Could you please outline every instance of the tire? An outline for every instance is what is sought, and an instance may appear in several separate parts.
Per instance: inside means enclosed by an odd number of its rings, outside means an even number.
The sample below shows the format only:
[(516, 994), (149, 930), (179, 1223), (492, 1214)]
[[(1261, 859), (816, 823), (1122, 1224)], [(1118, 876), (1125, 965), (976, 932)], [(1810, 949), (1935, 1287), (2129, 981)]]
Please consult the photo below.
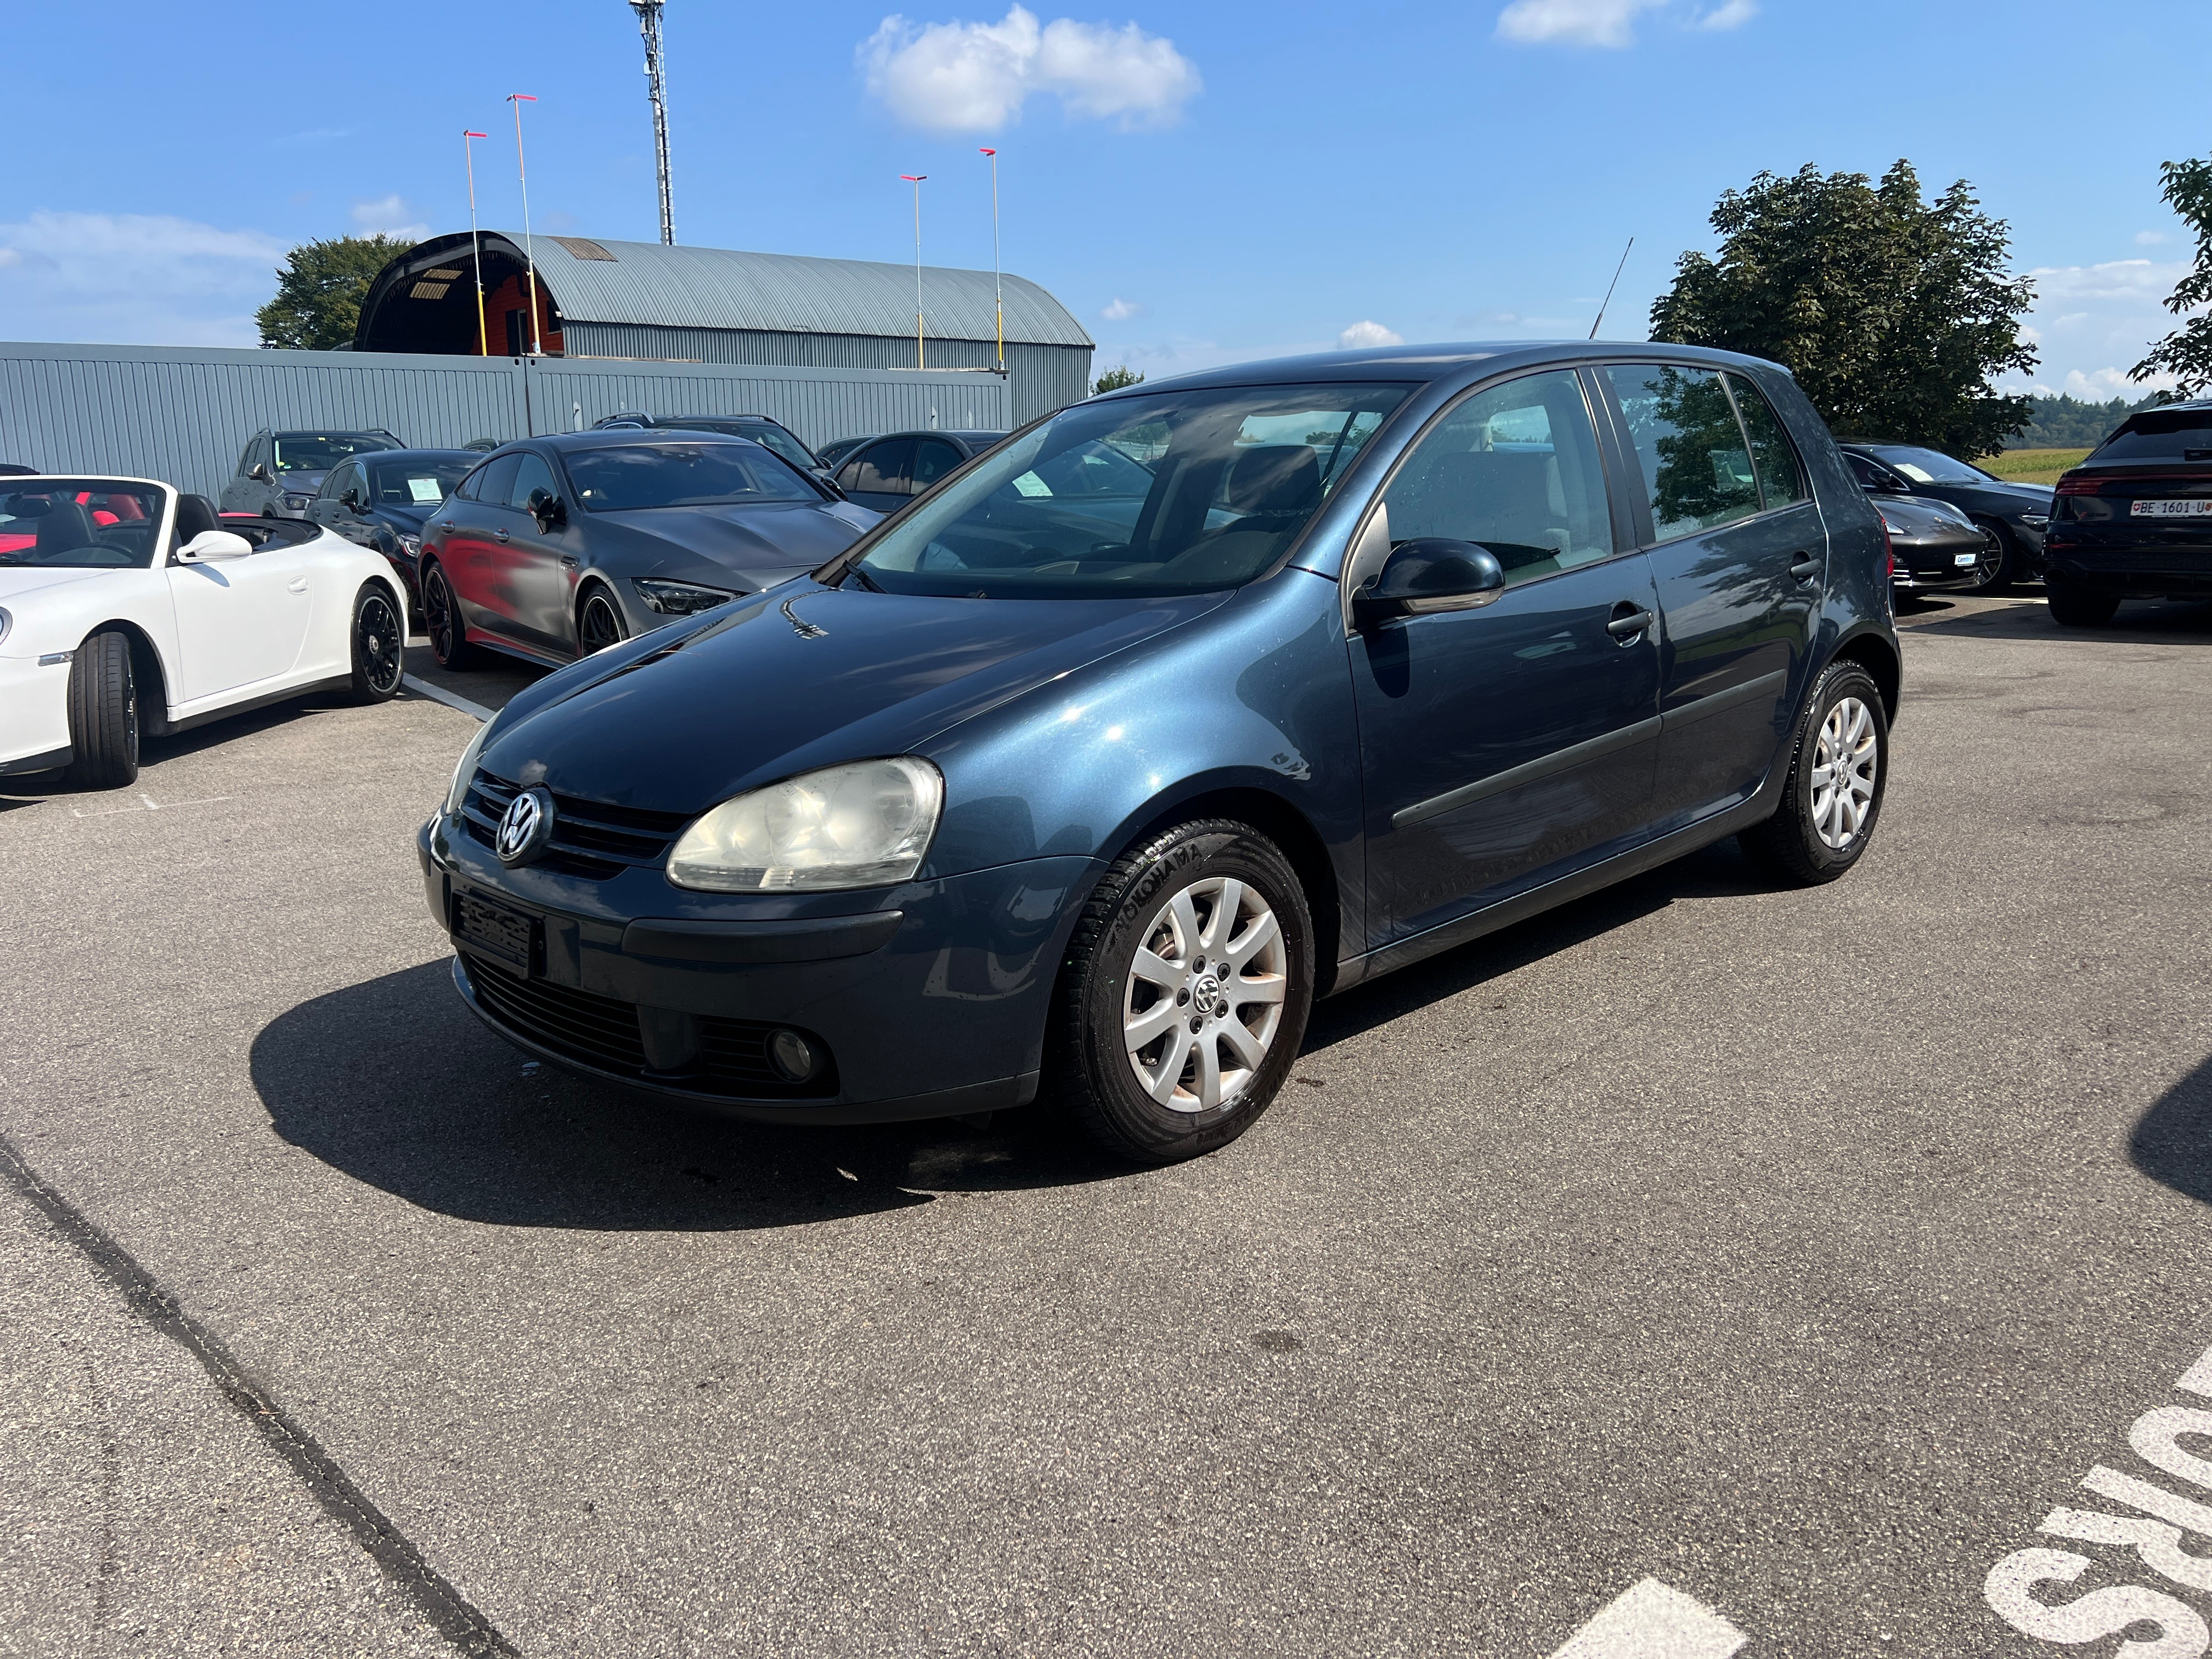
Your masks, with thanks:
[[(1818, 676), (1800, 719), (1781, 803), (1773, 817), (1738, 836), (1745, 854), (1766, 873), (1794, 885), (1817, 885), (1837, 879), (1852, 867), (1864, 853), (1876, 826), (1886, 787), (1888, 730), (1880, 690), (1865, 669), (1854, 661), (1833, 661)], [(1827, 757), (1839, 749), (1847, 758), (1845, 787), (1835, 788), (1830, 781), (1838, 775)]]
[(434, 562), (424, 567), (422, 578), (425, 624), (435, 659), (442, 669), (461, 672), (480, 665), (481, 651), (466, 641), (465, 627), (451, 586), (440, 565)]
[(75, 652), (65, 695), (73, 758), (67, 775), (70, 782), (83, 788), (106, 789), (126, 787), (137, 781), (140, 769), (140, 735), (135, 678), (129, 638), (120, 631), (95, 632)]
[(400, 620), (401, 607), (384, 584), (373, 580), (364, 583), (355, 601), (349, 634), (351, 677), (350, 693), (354, 702), (366, 705), (386, 702), (398, 693), (403, 677), (404, 625)]
[[(1248, 824), (1210, 818), (1169, 830), (1116, 861), (1085, 903), (1064, 958), (1048, 1048), (1048, 1093), (1106, 1149), (1127, 1160), (1157, 1165), (1193, 1158), (1234, 1141), (1266, 1111), (1297, 1057), (1312, 1000), (1314, 931), (1302, 885), (1281, 851)], [(1226, 981), (1213, 971), (1224, 943), (1235, 968)], [(1133, 1045), (1130, 1030), (1148, 1034)]]
[(1997, 592), (2009, 585), (2020, 564), (2009, 532), (2000, 523), (1978, 519), (1975, 525), (1983, 532), (1988, 545), (1981, 561), (1974, 567), (1972, 580), (1953, 592), (1981, 594)]
[(586, 589), (577, 617), (578, 656), (589, 656), (629, 637), (618, 606), (603, 586), (595, 583)]
[(2121, 599), (2118, 594), (2050, 580), (2046, 582), (2046, 600), (2052, 620), (2062, 626), (2075, 628), (2101, 627), (2112, 622)]

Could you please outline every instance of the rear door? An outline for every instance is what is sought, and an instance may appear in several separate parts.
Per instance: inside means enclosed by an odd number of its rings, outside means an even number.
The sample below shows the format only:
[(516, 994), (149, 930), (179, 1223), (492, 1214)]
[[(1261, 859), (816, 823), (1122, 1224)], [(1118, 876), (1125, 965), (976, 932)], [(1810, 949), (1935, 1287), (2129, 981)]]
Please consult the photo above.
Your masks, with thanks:
[(1801, 689), (1826, 566), (1826, 529), (1805, 486), (1803, 470), (1778, 419), (1747, 378), (1698, 366), (1639, 363), (1610, 365), (1599, 376), (1643, 487), (1638, 507), (1660, 599), (1662, 731), (1653, 805), (1656, 829), (1662, 832), (1732, 805), (1758, 790), (1787, 732)]
[(502, 532), (511, 539), (512, 529), (505, 501), (520, 459), (518, 453), (496, 455), (467, 478), (438, 515), (445, 526), (438, 542), (439, 559), (465, 623), (470, 628), (507, 636), (512, 629), (503, 619), (501, 576), (507, 554), (498, 538)]
[(915, 441), (910, 437), (890, 437), (865, 446), (841, 467), (836, 481), (848, 497), (881, 513), (895, 512), (912, 496), (911, 474)]

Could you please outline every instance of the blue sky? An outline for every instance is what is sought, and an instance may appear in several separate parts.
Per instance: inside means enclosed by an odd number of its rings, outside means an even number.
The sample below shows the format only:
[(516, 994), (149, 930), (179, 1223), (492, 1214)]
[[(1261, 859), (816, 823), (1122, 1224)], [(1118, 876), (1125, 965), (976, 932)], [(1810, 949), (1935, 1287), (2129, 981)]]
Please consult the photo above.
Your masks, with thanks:
[[(2158, 196), (2158, 162), (2212, 149), (2195, 97), (2157, 94), (2159, 76), (2212, 47), (2212, 10), (2168, 3), (2082, 11), (2077, 4), (1796, 4), (1793, 0), (1386, 0), (1361, 6), (1070, 0), (1024, 10), (969, 0), (916, 0), (903, 16), (838, 0), (785, 7), (667, 0), (678, 237), (702, 245), (899, 260), (912, 257), (911, 203), (900, 173), (925, 173), (924, 258), (932, 264), (989, 265), (988, 173), (977, 145), (1002, 149), (1005, 263), (1057, 293), (1099, 340), (1101, 366), (1123, 361), (1152, 374), (1370, 338), (1458, 339), (1584, 334), (1626, 239), (1637, 238), (1604, 331), (1636, 338), (1680, 252), (1711, 245), (1705, 217), (1720, 190), (1807, 163), (1876, 173), (1905, 155), (1932, 191), (1962, 176), (2012, 228), (2017, 265), (2038, 273), (2039, 386), (2106, 397), (2171, 319), (2158, 307), (2193, 250)], [(10, 59), (58, 71), (13, 75), (0, 158), (0, 338), (247, 345), (276, 262), (293, 241), (362, 228), (441, 231), (466, 226), (460, 130), (476, 126), (483, 222), (519, 221), (508, 92), (523, 91), (536, 228), (647, 240), (657, 234), (648, 117), (634, 19), (623, 0), (535, 0), (508, 13), (392, 0), (339, 23), (258, 0), (213, 8), (93, 3), (10, 12)]]

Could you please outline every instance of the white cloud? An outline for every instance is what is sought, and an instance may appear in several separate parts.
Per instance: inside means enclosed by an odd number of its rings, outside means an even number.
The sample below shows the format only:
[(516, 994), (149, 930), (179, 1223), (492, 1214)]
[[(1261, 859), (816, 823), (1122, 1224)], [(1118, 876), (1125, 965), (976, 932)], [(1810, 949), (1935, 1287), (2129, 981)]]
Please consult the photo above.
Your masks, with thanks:
[(1724, 0), (1722, 4), (1696, 18), (1696, 27), (1711, 31), (1723, 31), (1735, 28), (1748, 21), (1759, 13), (1757, 0)]
[(1372, 319), (1364, 319), (1345, 328), (1339, 336), (1338, 345), (1344, 349), (1372, 348), (1402, 345), (1405, 342), (1402, 336)]
[(2062, 393), (2099, 402), (2118, 396), (2133, 399), (2172, 384), (2163, 377), (2140, 383), (2128, 380), (2126, 370), (2180, 323), (2161, 303), (2191, 265), (2187, 260), (2155, 261), (2138, 257), (2078, 266), (2036, 268), (2031, 270), (2038, 295), (2021, 334), (2035, 346), (2040, 360), (2034, 379), (2007, 380), (1998, 389), (2008, 392)]
[(1015, 4), (1000, 22), (945, 22), (917, 26), (898, 14), (888, 16), (856, 52), (870, 91), (903, 124), (933, 131), (990, 131), (1018, 120), (1026, 100), (1038, 94), (1056, 94), (1069, 116), (1117, 119), (1124, 128), (1170, 125), (1202, 85), (1196, 67), (1164, 38), (1146, 34), (1134, 22), (1118, 29), (1060, 18), (1041, 26), (1034, 14)]
[(1659, 4), (1661, 0), (1513, 0), (1499, 15), (1496, 32), (1501, 38), (1528, 43), (1559, 43), (1623, 48), (1633, 42), (1632, 24), (1638, 15)]
[(427, 224), (410, 219), (411, 210), (400, 196), (395, 193), (380, 199), (355, 202), (349, 213), (356, 234), (368, 235), (381, 234), (411, 242), (425, 240), (430, 234)]
[(286, 245), (258, 232), (232, 230), (171, 216), (40, 210), (16, 222), (0, 222), (0, 310), (14, 337), (119, 343), (252, 346), (258, 336), (250, 313), (275, 291), (275, 269), (285, 257)]
[(2166, 234), (2159, 230), (2147, 229), (2137, 233), (2134, 239), (2136, 244), (2143, 246), (2153, 246), (2165, 243), (2168, 239)]
[(1126, 320), (1139, 314), (1144, 309), (1143, 305), (1115, 296), (1098, 314), (1104, 320), (1116, 322)]

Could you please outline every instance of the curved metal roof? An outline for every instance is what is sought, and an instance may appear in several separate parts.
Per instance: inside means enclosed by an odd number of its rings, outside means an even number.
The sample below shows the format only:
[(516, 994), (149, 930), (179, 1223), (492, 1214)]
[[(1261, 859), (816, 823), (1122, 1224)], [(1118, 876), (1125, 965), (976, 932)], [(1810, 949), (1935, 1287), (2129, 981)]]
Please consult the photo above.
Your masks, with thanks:
[[(915, 325), (915, 270), (911, 265), (538, 234), (530, 239), (537, 270), (563, 319), (577, 321), (702, 328), (895, 337), (910, 336)], [(933, 337), (988, 341), (994, 337), (994, 276), (988, 271), (923, 266), (921, 298), (927, 331)], [(1003, 277), (1006, 337), (1009, 342), (1087, 348), (1094, 343), (1072, 314), (1046, 290), (1030, 280), (1009, 273)], [(468, 232), (418, 243), (386, 270), (412, 268), (428, 256), (447, 258), (470, 244)], [(485, 230), (483, 240), (520, 258), (525, 246), (520, 234)]]

